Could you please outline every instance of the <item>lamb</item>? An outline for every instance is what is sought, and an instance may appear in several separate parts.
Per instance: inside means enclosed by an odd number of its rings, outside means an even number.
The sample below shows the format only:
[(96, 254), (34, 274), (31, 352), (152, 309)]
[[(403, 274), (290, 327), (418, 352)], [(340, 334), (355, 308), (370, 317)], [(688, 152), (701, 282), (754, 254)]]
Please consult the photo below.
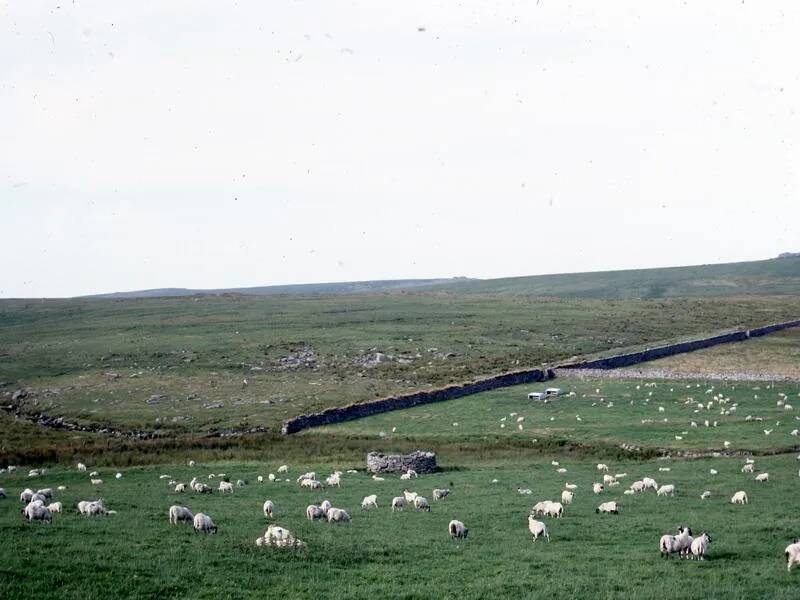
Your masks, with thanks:
[(403, 497), (394, 497), (391, 504), (391, 508), (393, 512), (396, 510), (402, 510), (406, 505), (406, 499)]
[(175, 486), (174, 492), (177, 493), (181, 493), (185, 492), (186, 486), (186, 484), (182, 483), (180, 483)]
[(686, 555), (693, 541), (691, 528), (681, 526), (678, 529), (678, 534), (674, 536), (672, 535), (663, 535), (660, 540), (659, 546), (662, 557), (673, 553), (677, 553), (682, 556)]
[(321, 519), (325, 517), (325, 512), (321, 507), (314, 505), (309, 505), (306, 510), (306, 515), (307, 519), (311, 521)]
[(671, 470), (671, 468), (669, 467), (661, 467), (657, 470), (659, 470), (659, 472), (670, 472)]
[(607, 474), (603, 476), (603, 482), (605, 485), (609, 485), (615, 482), (615, 480), (614, 476)]
[(187, 522), (192, 523), (194, 520), (194, 515), (189, 508), (184, 506), (174, 505), (169, 508), (169, 520), (170, 524), (176, 524), (179, 522)]
[(334, 486), (340, 487), (341, 479), (341, 474), (338, 472), (329, 476), (326, 480), (326, 484), (329, 486)]
[(288, 466), (286, 465), (281, 465), (277, 470), (278, 473), (288, 473)]
[(662, 485), (657, 491), (657, 496), (664, 496), (668, 495), (674, 497), (675, 487), (672, 483), (667, 485)]
[(190, 467), (194, 467), (196, 463), (194, 460), (189, 460), (188, 462), (188, 466)]
[(416, 492), (411, 492), (407, 490), (404, 490), (403, 494), (407, 503), (412, 504), (413, 504), (415, 500), (418, 495)]
[(266, 500), (263, 505), (262, 509), (265, 516), (266, 517), (270, 518), (274, 517), (275, 507), (274, 503), (270, 500)]
[(742, 467), (741, 472), (744, 473), (753, 473), (754, 471), (754, 464), (752, 463), (747, 463)]
[(377, 495), (373, 494), (367, 496), (363, 498), (361, 505), (362, 509), (378, 508), (377, 503)]
[(603, 471), (607, 472), (609, 471), (609, 467), (606, 464), (602, 463), (598, 463), (596, 467), (598, 471)]
[(559, 502), (547, 501), (543, 501), (536, 504), (532, 509), (534, 513), (557, 518), (563, 517), (564, 509), (563, 505)]
[(533, 518), (533, 516), (528, 515), (528, 524), (529, 530), (533, 536), (533, 541), (535, 542), (541, 536), (545, 537), (549, 544), (550, 540), (549, 532), (546, 524)]
[(462, 522), (457, 520), (451, 520), (448, 526), (448, 530), (449, 534), (453, 539), (457, 538), (466, 539), (468, 535), (468, 530)]
[(264, 478), (263, 475), (258, 475), (257, 479), (258, 483), (262, 483), (264, 482)]
[(262, 546), (285, 547), (295, 547), (297, 548), (306, 546), (305, 542), (297, 538), (288, 530), (282, 527), (275, 525), (270, 525), (262, 536), (256, 540), (256, 546)]
[(563, 490), (561, 494), (561, 501), (564, 505), (568, 505), (572, 504), (573, 499), (574, 495), (573, 492), (567, 490)]
[(270, 482), (274, 482), (276, 481), (276, 477), (275, 474), (271, 473), (268, 475), (268, 479)]
[(62, 514), (63, 512), (63, 504), (60, 502), (54, 502), (45, 507), (52, 513), (57, 513)]
[(346, 523), (351, 521), (349, 514), (343, 509), (331, 507), (327, 512), (328, 522), (331, 523)]
[(196, 533), (200, 532), (205, 533), (217, 533), (217, 527), (209, 516), (203, 513), (197, 513), (194, 517), (193, 526)]
[(766, 473), (762, 473), (758, 474), (755, 478), (755, 481), (760, 483), (767, 482), (769, 478), (769, 474), (765, 472)]
[(594, 483), (593, 486), (593, 493), (595, 494), (599, 494), (603, 492), (604, 488), (603, 484), (598, 483)]
[(603, 513), (614, 514), (618, 514), (618, 506), (616, 501), (611, 501), (600, 504), (596, 509), (596, 514)]
[(426, 498), (419, 496), (417, 496), (414, 501), (414, 505), (417, 510), (430, 512), (431, 508)]
[(785, 555), (787, 562), (787, 570), (791, 572), (792, 565), (800, 565), (800, 539), (794, 539), (792, 543), (786, 547), (785, 551)]
[(218, 490), (222, 493), (228, 492), (233, 493), (234, 491), (234, 487), (232, 483), (224, 481), (220, 481), (219, 483)]
[(748, 499), (747, 495), (745, 491), (738, 491), (731, 497), (731, 503), (738, 504), (748, 504)]
[(710, 536), (706, 533), (702, 533), (699, 537), (695, 538), (690, 545), (691, 556), (699, 560), (703, 560), (708, 547), (712, 540)]
[(80, 462), (78, 462), (77, 465), (77, 470), (81, 472), (85, 472), (87, 469), (86, 465)]
[(448, 489), (434, 489), (432, 493), (433, 499), (435, 502), (449, 495), (452, 492)]

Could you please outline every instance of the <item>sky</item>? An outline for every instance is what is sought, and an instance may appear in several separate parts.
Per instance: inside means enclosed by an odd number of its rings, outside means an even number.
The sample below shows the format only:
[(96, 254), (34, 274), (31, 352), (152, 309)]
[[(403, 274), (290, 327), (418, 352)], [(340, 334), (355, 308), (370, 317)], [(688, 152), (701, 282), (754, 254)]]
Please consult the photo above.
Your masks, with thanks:
[(800, 3), (792, 1), (537, 1), (513, 2), (274, 0), (268, 2), (21, 0), (0, 4), (0, 297), (55, 297), (163, 287), (217, 288), (292, 283), (451, 276), (491, 277), (755, 260), (800, 250), (800, 61)]

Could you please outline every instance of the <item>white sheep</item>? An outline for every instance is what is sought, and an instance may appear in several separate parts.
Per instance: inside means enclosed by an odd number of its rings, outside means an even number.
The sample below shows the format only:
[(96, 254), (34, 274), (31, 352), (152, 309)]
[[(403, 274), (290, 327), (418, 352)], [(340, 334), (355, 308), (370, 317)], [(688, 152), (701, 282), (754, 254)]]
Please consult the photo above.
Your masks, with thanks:
[(78, 509), (80, 514), (90, 516), (102, 515), (108, 513), (104, 505), (104, 500), (100, 497), (98, 500), (92, 501), (80, 501), (78, 504)]
[(643, 477), (642, 480), (645, 490), (650, 489), (657, 490), (658, 486), (655, 480), (651, 478), (647, 477)]
[(246, 486), (247, 484), (247, 482), (243, 480), (240, 479), (236, 481), (236, 487), (242, 488)]
[(36, 494), (37, 494), (44, 497), (44, 498), (48, 500), (52, 499), (53, 495), (53, 491), (52, 488), (45, 488), (37, 490)]
[(363, 498), (361, 505), (362, 509), (378, 508), (377, 501), (377, 495), (373, 494), (367, 496)]
[(599, 483), (593, 483), (593, 493), (595, 494), (599, 494), (603, 492), (604, 488), (603, 484)]
[(305, 542), (295, 537), (288, 529), (275, 525), (270, 525), (262, 536), (256, 539), (256, 546), (289, 547), (293, 547), (298, 548), (306, 546)]
[(677, 553), (683, 557), (688, 553), (693, 540), (691, 528), (681, 526), (678, 529), (678, 534), (674, 536), (672, 535), (663, 535), (660, 540), (659, 546), (662, 556), (666, 556), (673, 553)]
[(315, 480), (316, 478), (316, 473), (314, 472), (307, 472), (305, 473), (300, 475), (296, 480), (297, 483), (301, 483), (304, 480)]
[(434, 489), (432, 493), (433, 501), (437, 501), (449, 495), (452, 492), (448, 489)]
[(266, 500), (263, 505), (262, 509), (265, 516), (266, 517), (270, 518), (274, 517), (275, 507), (274, 503), (270, 500)]
[(89, 473), (89, 477), (91, 478), (93, 477), (97, 477), (99, 476), (99, 472), (97, 471), (93, 471)]
[(406, 501), (405, 497), (399, 496), (401, 497), (394, 497), (391, 504), (391, 509), (394, 513), (395, 510), (403, 510), (406, 505)]
[(29, 521), (37, 520), (50, 523), (52, 522), (52, 515), (48, 508), (37, 502), (32, 502), (22, 509), (23, 516)]
[(453, 539), (457, 538), (466, 539), (468, 535), (468, 528), (466, 528), (463, 522), (456, 520), (451, 520), (448, 526), (448, 530), (449, 534)]
[(281, 465), (277, 470), (278, 473), (288, 473), (288, 466), (286, 465)]
[(564, 505), (568, 505), (572, 504), (573, 499), (574, 495), (572, 491), (564, 490), (561, 494), (561, 501)]
[(341, 474), (338, 472), (333, 474), (326, 478), (326, 485), (330, 486), (334, 486), (341, 487)]
[(271, 473), (268, 476), (268, 480), (271, 482), (275, 482), (277, 478), (276, 478), (275, 474)]
[(217, 533), (217, 527), (209, 516), (203, 513), (197, 513), (194, 517), (193, 525), (195, 532), (210, 533)]
[(343, 509), (331, 507), (327, 512), (328, 522), (331, 523), (346, 523), (351, 521), (349, 514)]
[(417, 510), (430, 512), (431, 508), (426, 498), (419, 496), (417, 496), (414, 501), (414, 505)]
[(190, 509), (184, 506), (174, 505), (169, 508), (169, 522), (172, 524), (176, 524), (179, 522), (187, 522), (192, 523), (194, 520), (194, 515)]
[(321, 482), (315, 479), (303, 479), (300, 483), (301, 487), (307, 488), (311, 490), (321, 489), (323, 487)]
[(98, 478), (94, 478), (90, 480), (92, 486), (98, 486), (103, 484), (103, 480)]
[(710, 536), (705, 532), (691, 542), (690, 549), (692, 557), (703, 561), (708, 548), (708, 547), (712, 540)]
[(185, 492), (186, 486), (187, 485), (183, 483), (179, 483), (175, 486), (174, 491), (176, 493), (181, 493)]
[(35, 492), (31, 488), (27, 488), (21, 492), (19, 497), (21, 502), (28, 504), (31, 500)]
[(83, 472), (87, 471), (87, 466), (84, 464), (80, 462), (78, 462), (77, 465), (77, 470), (81, 472)]
[(738, 491), (731, 497), (731, 503), (738, 504), (748, 504), (748, 499), (747, 495), (745, 491)]
[(321, 519), (325, 517), (325, 511), (321, 507), (314, 505), (309, 505), (306, 510), (306, 516), (308, 520), (314, 520)]
[(407, 490), (404, 490), (403, 494), (404, 494), (405, 499), (408, 504), (413, 504), (415, 500), (418, 495), (416, 492), (411, 492)]
[(618, 506), (616, 501), (608, 501), (610, 502), (605, 502), (599, 505), (596, 509), (596, 514), (603, 513), (614, 514), (618, 514)]
[(569, 483), (565, 483), (565, 488), (570, 491), (573, 491), (579, 487), (575, 484)]
[(741, 472), (744, 473), (753, 473), (754, 471), (754, 463), (748, 462), (742, 467)]
[(218, 490), (222, 493), (228, 492), (233, 493), (234, 491), (234, 487), (232, 483), (224, 481), (220, 481), (219, 483)]
[(529, 515), (528, 518), (528, 526), (529, 530), (533, 536), (533, 540), (534, 542), (541, 536), (545, 537), (549, 543), (550, 542), (550, 538), (548, 529), (545, 523), (542, 522), (535, 519)]
[(596, 467), (598, 471), (603, 471), (607, 472), (609, 471), (609, 467), (606, 464), (602, 463), (598, 463)]
[(700, 495), (700, 499), (703, 500), (707, 499), (711, 496), (711, 492), (707, 490)]
[(800, 539), (794, 539), (792, 543), (786, 547), (785, 552), (785, 556), (787, 560), (787, 570), (791, 572), (792, 565), (800, 565)]
[(675, 487), (672, 483), (667, 485), (663, 485), (657, 489), (657, 496), (674, 496)]
[(117, 472), (115, 475), (115, 479), (119, 480), (122, 479), (123, 476), (121, 472)]
[(769, 474), (765, 472), (759, 474), (755, 477), (755, 481), (760, 483), (767, 482), (769, 479)]
[(603, 477), (603, 484), (608, 485), (610, 485), (615, 482), (615, 477), (611, 475), (607, 474), (606, 473)]
[(46, 507), (50, 512), (55, 514), (56, 513), (62, 514), (63, 512), (63, 504), (60, 502), (53, 502)]
[(624, 496), (625, 495), (633, 495), (637, 492), (631, 489), (627, 489), (623, 491)]

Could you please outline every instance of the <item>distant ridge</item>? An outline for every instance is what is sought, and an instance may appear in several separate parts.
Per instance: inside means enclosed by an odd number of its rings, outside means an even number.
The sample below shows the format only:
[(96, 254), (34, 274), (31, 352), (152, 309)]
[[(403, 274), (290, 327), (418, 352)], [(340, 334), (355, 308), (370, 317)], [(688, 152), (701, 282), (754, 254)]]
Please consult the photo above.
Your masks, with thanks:
[(376, 293), (390, 291), (400, 291), (438, 284), (443, 284), (470, 281), (462, 276), (454, 278), (418, 279), (384, 280), (366, 281), (279, 285), (236, 288), (204, 289), (174, 288), (164, 288), (119, 292), (81, 296), (85, 298), (122, 299), (166, 297), (177, 297), (232, 294), (249, 295), (308, 295), (323, 294), (328, 295), (345, 294)]

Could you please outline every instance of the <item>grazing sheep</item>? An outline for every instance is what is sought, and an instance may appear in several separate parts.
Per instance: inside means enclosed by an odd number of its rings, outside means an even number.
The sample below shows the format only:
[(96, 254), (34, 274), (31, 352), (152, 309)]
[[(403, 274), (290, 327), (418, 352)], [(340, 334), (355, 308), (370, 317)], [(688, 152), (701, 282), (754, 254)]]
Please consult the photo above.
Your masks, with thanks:
[(754, 471), (754, 463), (749, 462), (744, 465), (741, 470), (742, 473), (753, 473)]
[(603, 484), (607, 485), (611, 485), (615, 482), (615, 478), (611, 475), (607, 474), (603, 476)]
[(418, 495), (416, 492), (411, 492), (407, 490), (404, 490), (403, 494), (407, 503), (412, 504), (413, 504), (415, 500)]
[(32, 498), (35, 492), (29, 488), (27, 488), (21, 492), (19, 497), (21, 502), (26, 504), (30, 503)]
[(561, 494), (561, 501), (564, 505), (568, 505), (572, 504), (573, 499), (574, 495), (573, 492), (567, 490), (563, 490)]
[(731, 503), (738, 504), (748, 504), (748, 499), (747, 495), (745, 491), (738, 491), (731, 497)]
[(603, 484), (599, 483), (594, 483), (593, 486), (593, 493), (595, 494), (599, 494), (603, 492), (604, 488)]
[(522, 495), (530, 495), (532, 494), (532, 490), (528, 488), (517, 488), (517, 492)]
[(644, 485), (644, 489), (650, 489), (657, 490), (658, 486), (655, 480), (651, 478), (647, 477), (643, 477), (642, 481)]
[(181, 493), (185, 492), (186, 486), (186, 484), (182, 483), (178, 483), (175, 487), (174, 492), (177, 493)]
[(535, 513), (557, 518), (562, 518), (564, 513), (564, 508), (562, 504), (558, 502), (548, 501), (543, 501), (534, 506), (533, 509)]
[(95, 478), (91, 479), (91, 485), (96, 486), (102, 485), (103, 484), (103, 480), (98, 478), (99, 479), (93, 479)]
[(51, 513), (57, 513), (62, 514), (63, 512), (63, 504), (60, 502), (53, 502), (46, 507)]
[(217, 527), (209, 516), (203, 513), (198, 513), (194, 516), (193, 525), (195, 532), (210, 533), (217, 533)]
[(664, 496), (668, 495), (674, 497), (675, 487), (672, 483), (667, 485), (662, 485), (657, 491), (657, 496)]
[(316, 478), (316, 473), (314, 472), (308, 472), (299, 476), (296, 480), (297, 483), (301, 483), (304, 480), (315, 480)]
[(115, 475), (115, 479), (119, 480), (123, 477), (121, 472), (117, 472)]
[(275, 507), (274, 503), (270, 500), (266, 500), (263, 505), (262, 509), (265, 516), (266, 517), (270, 518), (274, 517)]
[(186, 522), (193, 523), (195, 515), (186, 506), (172, 505), (169, 510), (169, 522), (172, 524), (176, 524), (179, 522)]
[(377, 495), (373, 494), (367, 496), (363, 498), (361, 505), (362, 509), (378, 508), (377, 501)]
[(308, 488), (312, 490), (321, 489), (323, 484), (319, 481), (314, 479), (303, 479), (300, 483), (301, 487)]
[(109, 514), (104, 505), (104, 500), (100, 497), (98, 500), (92, 501), (80, 501), (78, 504), (78, 509), (80, 514), (90, 516)]
[(233, 493), (234, 491), (234, 487), (232, 483), (224, 481), (220, 481), (219, 483), (218, 490), (222, 493), (228, 492)]
[(325, 517), (325, 511), (321, 507), (314, 505), (309, 505), (306, 510), (306, 516), (308, 520), (314, 520), (321, 519)]
[(432, 492), (433, 501), (437, 501), (451, 494), (451, 490), (447, 489), (434, 489)]
[(30, 502), (36, 502), (41, 503), (43, 504), (47, 499), (45, 496), (37, 492), (32, 495)]
[(633, 495), (637, 492), (631, 489), (627, 489), (623, 491), (624, 496), (625, 495)]
[(417, 510), (430, 512), (431, 508), (426, 498), (419, 496), (417, 496), (414, 501), (414, 505)]
[(45, 489), (41, 489), (37, 490), (36, 494), (42, 496), (46, 499), (48, 500), (52, 499), (53, 493), (53, 492), (52, 488), (43, 488)]
[(382, 482), (386, 479), (377, 475), (372, 475), (372, 479), (375, 481), (377, 481)]
[(557, 473), (562, 474), (567, 473), (567, 469), (562, 467), (562, 468), (557, 469)]
[(341, 474), (338, 472), (329, 476), (326, 480), (326, 484), (329, 486), (334, 486), (340, 487), (341, 481)]
[(614, 514), (618, 514), (618, 506), (616, 501), (611, 501), (600, 504), (596, 509), (596, 514), (603, 513)]
[(602, 463), (598, 463), (596, 467), (598, 471), (603, 471), (607, 472), (609, 471), (609, 467), (606, 464)]
[(331, 502), (327, 500), (323, 500), (320, 504), (320, 508), (325, 512), (326, 517), (328, 512), (332, 506)]
[(85, 472), (87, 469), (86, 465), (80, 462), (78, 463), (77, 464), (77, 470), (81, 472)]
[(755, 479), (756, 482), (767, 482), (769, 478), (769, 474), (765, 472), (766, 473), (761, 473), (756, 476)]
[(276, 476), (272, 473), (271, 472), (268, 476), (268, 480), (271, 482), (275, 482), (276, 480)]
[(662, 557), (673, 553), (677, 553), (681, 556), (685, 556), (688, 552), (693, 540), (691, 528), (681, 526), (678, 529), (678, 534), (674, 536), (672, 535), (663, 535), (660, 540), (659, 546)]
[(710, 536), (706, 533), (702, 533), (699, 537), (695, 538), (690, 545), (691, 556), (699, 560), (703, 560), (708, 547), (712, 540)]
[(63, 485), (60, 485), (55, 488), (59, 491), (63, 491), (67, 489), (67, 487)]
[(661, 467), (657, 470), (659, 470), (659, 472), (670, 472), (671, 470), (671, 468), (669, 467)]
[(92, 471), (89, 475), (90, 478), (94, 477), (98, 477), (99, 476), (99, 472), (97, 471)]
[(331, 507), (327, 512), (328, 522), (331, 523), (347, 523), (351, 521), (349, 514), (343, 509)]
[(618, 473), (614, 475), (615, 480), (616, 479), (622, 479), (626, 477), (627, 477), (627, 473)]
[(717, 470), (712, 468), (709, 472), (712, 475), (717, 475), (718, 473), (718, 471)]
[(792, 565), (800, 565), (800, 539), (794, 539), (792, 543), (786, 547), (784, 555), (785, 555), (787, 562), (787, 570), (791, 572)]
[(281, 465), (277, 470), (278, 473), (288, 473), (288, 466), (286, 465)]
[(305, 542), (297, 538), (287, 529), (274, 525), (270, 525), (262, 536), (256, 540), (256, 546), (286, 547), (293, 547), (298, 548), (306, 546)]
[(457, 538), (466, 539), (468, 535), (468, 530), (462, 522), (457, 520), (451, 520), (448, 526), (448, 531), (451, 538), (455, 539)]
[(39, 521), (51, 523), (52, 521), (52, 515), (48, 508), (36, 502), (32, 502), (22, 509), (22, 516), (29, 521), (39, 520)]
[(548, 529), (546, 524), (533, 518), (533, 516), (528, 515), (528, 524), (529, 530), (533, 536), (533, 541), (535, 542), (541, 536), (545, 537), (549, 543), (550, 542), (550, 538)]
[(578, 486), (574, 484), (569, 483), (565, 483), (565, 488), (570, 491), (574, 491)]
[(403, 497), (394, 497), (391, 504), (391, 508), (393, 512), (396, 510), (402, 510), (406, 505), (406, 499)]
[(703, 500), (707, 499), (711, 496), (711, 492), (707, 490), (701, 494), (700, 499)]

